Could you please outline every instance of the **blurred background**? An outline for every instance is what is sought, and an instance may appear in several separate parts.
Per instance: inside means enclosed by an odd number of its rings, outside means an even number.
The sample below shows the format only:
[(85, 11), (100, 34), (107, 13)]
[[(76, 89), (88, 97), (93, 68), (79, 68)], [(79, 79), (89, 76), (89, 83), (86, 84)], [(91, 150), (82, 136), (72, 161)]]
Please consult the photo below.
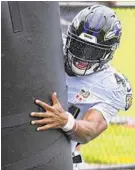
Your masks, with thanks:
[(119, 169), (135, 169), (135, 100), (134, 96), (135, 90), (135, 2), (126, 1), (120, 2), (122, 1), (73, 1), (75, 2), (69, 1), (62, 1), (64, 2), (59, 2), (60, 6), (61, 24), (62, 33), (63, 37), (66, 34), (68, 26), (71, 22), (74, 17), (79, 11), (88, 6), (92, 4), (102, 4), (110, 7), (114, 9), (121, 20), (123, 33), (120, 46), (117, 50), (112, 61), (112, 64), (115, 68), (126, 76), (130, 82), (133, 90), (133, 100), (132, 107), (128, 111), (124, 112), (120, 111), (118, 115), (111, 122), (111, 124), (107, 130), (101, 135), (94, 140), (85, 145), (81, 145), (81, 146), (77, 148), (82, 154), (84, 163), (79, 167), (84, 166), (82, 168), (88, 169), (92, 168), (92, 169), (96, 168), (100, 169), (111, 168), (117, 169), (119, 166)]

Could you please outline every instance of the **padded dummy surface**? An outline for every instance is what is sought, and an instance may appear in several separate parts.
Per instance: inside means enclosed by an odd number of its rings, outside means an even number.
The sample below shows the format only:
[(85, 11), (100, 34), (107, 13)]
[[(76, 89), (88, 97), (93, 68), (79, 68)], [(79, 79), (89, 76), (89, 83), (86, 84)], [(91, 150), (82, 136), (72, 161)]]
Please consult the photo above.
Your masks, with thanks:
[(1, 4), (1, 36), (2, 46), (1, 53), (2, 87), (1, 91), (2, 95), (2, 169), (7, 170), (35, 169), (40, 170), (42, 166), (46, 170), (56, 169), (63, 170), (68, 170), (72, 169), (71, 152), (70, 143), (66, 136), (60, 130), (49, 130), (42, 132), (36, 132), (34, 126), (30, 125), (31, 118), (29, 116), (30, 112), (35, 111), (39, 111), (39, 108), (33, 103), (33, 99), (39, 99), (47, 102), (51, 104), (50, 96), (55, 90), (63, 107), (67, 110), (67, 93), (64, 68), (62, 50), (62, 43), (59, 16), (59, 7), (57, 2), (50, 2), (10, 1), (12, 2), (3, 1)]

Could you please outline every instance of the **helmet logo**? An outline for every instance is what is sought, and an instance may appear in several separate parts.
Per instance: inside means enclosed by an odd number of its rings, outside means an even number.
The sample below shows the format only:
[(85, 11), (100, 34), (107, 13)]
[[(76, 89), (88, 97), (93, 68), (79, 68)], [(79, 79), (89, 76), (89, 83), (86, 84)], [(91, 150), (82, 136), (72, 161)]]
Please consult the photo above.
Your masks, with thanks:
[(105, 41), (111, 39), (115, 37), (119, 37), (121, 30), (121, 25), (119, 21), (118, 21), (114, 23), (113, 23), (110, 30), (106, 33), (104, 39)]

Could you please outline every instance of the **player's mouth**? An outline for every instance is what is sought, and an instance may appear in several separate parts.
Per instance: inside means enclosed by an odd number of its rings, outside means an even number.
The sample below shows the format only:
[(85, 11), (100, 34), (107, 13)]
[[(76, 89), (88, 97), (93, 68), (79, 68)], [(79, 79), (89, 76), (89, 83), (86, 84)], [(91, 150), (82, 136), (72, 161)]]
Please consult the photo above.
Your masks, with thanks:
[(76, 61), (75, 64), (75, 66), (79, 69), (86, 69), (88, 65), (88, 62), (84, 62), (78, 61), (80, 62)]

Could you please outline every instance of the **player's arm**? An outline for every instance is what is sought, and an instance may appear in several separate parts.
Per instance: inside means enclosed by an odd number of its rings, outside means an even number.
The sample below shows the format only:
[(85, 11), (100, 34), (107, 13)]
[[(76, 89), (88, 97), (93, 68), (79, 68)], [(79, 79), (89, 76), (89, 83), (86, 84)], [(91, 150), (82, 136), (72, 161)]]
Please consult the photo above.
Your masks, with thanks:
[[(68, 115), (67, 113), (62, 107), (60, 103), (57, 98), (55, 93), (53, 93), (52, 97), (53, 105), (51, 106), (46, 103), (39, 100), (36, 100), (36, 103), (46, 110), (45, 112), (37, 112), (31, 113), (31, 116), (36, 117), (38, 117), (38, 120), (35, 120), (31, 122), (34, 125), (38, 125), (37, 131), (38, 129), (38, 131), (50, 129), (55, 129), (60, 128), (64, 130), (67, 134), (71, 136), (73, 140), (83, 143), (86, 143), (97, 136), (103, 131), (107, 128), (107, 124), (102, 115), (99, 111), (95, 109), (89, 110), (88, 111), (85, 115), (84, 120), (78, 120), (76, 121), (70, 113)], [(40, 117), (40, 121), (39, 119)]]
[(103, 132), (107, 127), (108, 126), (106, 121), (103, 116), (101, 112), (95, 109), (89, 109), (87, 113), (85, 115), (83, 119), (84, 120), (76, 120), (77, 126), (77, 128), (75, 132), (73, 134), (71, 131), (71, 136), (70, 134), (71, 139), (81, 143), (86, 143), (93, 139)]

